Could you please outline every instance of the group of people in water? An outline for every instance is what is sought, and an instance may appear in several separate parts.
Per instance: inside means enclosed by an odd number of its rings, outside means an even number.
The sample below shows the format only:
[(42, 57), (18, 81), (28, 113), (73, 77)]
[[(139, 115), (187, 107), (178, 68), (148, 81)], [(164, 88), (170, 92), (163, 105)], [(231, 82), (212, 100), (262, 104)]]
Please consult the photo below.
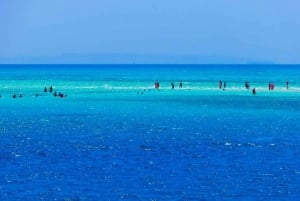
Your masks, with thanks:
[(63, 98), (67, 97), (67, 95), (63, 93), (59, 92), (56, 92), (55, 90), (54, 94), (53, 91), (53, 86), (50, 86), (49, 89), (46, 87), (44, 87), (44, 92), (47, 93), (47, 92), (53, 93), (53, 94), (55, 96), (53, 97), (58, 97)]
[[(63, 98), (67, 97), (67, 95), (63, 93), (54, 91), (54, 87), (52, 86), (48, 87), (44, 87), (44, 91), (43, 89), (44, 93), (50, 92), (48, 93), (53, 93), (54, 97), (58, 97)], [(24, 97), (23, 96), (23, 94), (21, 93), (19, 93), (18, 96), (15, 92), (12, 96), (13, 99), (20, 98)], [(36, 97), (38, 97), (42, 94), (37, 93), (33, 96)], [(1, 94), (0, 97), (1, 98), (2, 98)]]
[[(273, 82), (269, 82), (269, 83), (268, 87), (269, 91), (273, 91), (275, 87), (275, 84)], [(249, 82), (245, 82), (245, 86), (247, 90), (248, 88), (249, 90), (250, 86)], [(252, 90), (253, 95), (257, 94), (256, 93), (256, 89), (254, 87)], [(286, 81), (286, 89), (290, 88), (289, 87), (289, 81)]]
[[(225, 81), (220, 80), (219, 83), (219, 89), (224, 90), (226, 90), (227, 85)], [(276, 85), (272, 82), (269, 82), (269, 86), (268, 86), (270, 91), (274, 90), (275, 86)], [(158, 81), (154, 83), (154, 87), (155, 89), (159, 89), (160, 88), (160, 84)], [(247, 80), (245, 83), (245, 87), (248, 91), (250, 88), (250, 84)], [(172, 81), (171, 83), (171, 89), (174, 90), (175, 86), (175, 85)], [(252, 90), (252, 94), (255, 95), (256, 95), (256, 88), (253, 88)], [(181, 80), (179, 83), (179, 88), (182, 88), (183, 86), (183, 84)], [(286, 89), (290, 88), (289, 87), (289, 81), (286, 81)]]
[[(273, 82), (269, 82), (269, 83), (268, 87), (269, 91), (273, 91), (275, 87), (275, 84)], [(250, 84), (247, 80), (245, 83), (245, 87), (248, 91), (250, 88)], [(252, 94), (255, 95), (256, 95), (256, 88), (253, 88), (252, 90)], [(289, 87), (289, 81), (286, 81), (286, 89), (290, 88)], [(222, 86), (222, 82), (220, 79), (219, 83), (219, 87), (221, 90)], [(224, 82), (224, 86), (223, 91), (226, 87), (226, 82)]]
[[(53, 96), (56, 97), (63, 98), (67, 97), (67, 95), (63, 93), (55, 91), (53, 86), (49, 86), (51, 87), (44, 87), (44, 93), (53, 93)], [(218, 85), (219, 89), (224, 90), (226, 90), (227, 85), (225, 81), (220, 80)], [(269, 82), (268, 89), (271, 91), (273, 91), (275, 87), (275, 85), (273, 82)], [(16, 99), (17, 98), (22, 98), (24, 94), (20, 93), (17, 95), (15, 92), (12, 96), (12, 98)], [(160, 88), (160, 84), (157, 80), (154, 84), (154, 88), (157, 90), (161, 89)], [(247, 80), (245, 83), (245, 87), (248, 91), (250, 88), (250, 84)], [(184, 82), (180, 81), (178, 86), (179, 88), (183, 88), (183, 83)], [(255, 95), (256, 95), (257, 92), (255, 87), (252, 90), (252, 94)], [(175, 85), (172, 81), (171, 84), (171, 89), (173, 90), (175, 89)], [(286, 81), (286, 89), (290, 88), (289, 87), (289, 81)], [(40, 96), (40, 94), (36, 93), (34, 97), (36, 97)], [(144, 91), (140, 93), (142, 94), (146, 91), (144, 88)], [(0, 98), (2, 97), (0, 93)], [(138, 93), (139, 95), (139, 92)]]
[[(268, 88), (270, 92), (271, 91), (274, 90), (275, 86), (276, 85), (272, 82), (269, 82)], [(247, 80), (245, 83), (245, 87), (248, 91), (250, 88), (250, 84)], [(252, 94), (255, 95), (256, 95), (256, 88), (253, 88), (252, 90)], [(289, 87), (289, 81), (286, 81), (286, 89), (290, 88)], [(222, 82), (220, 79), (219, 84), (219, 88), (222, 89)], [(224, 85), (223, 90), (225, 90), (226, 86), (226, 82), (224, 82)]]
[[(183, 84), (181, 80), (179, 83), (179, 88), (182, 88)], [(172, 81), (171, 86), (171, 88), (174, 89), (175, 87), (175, 85)]]

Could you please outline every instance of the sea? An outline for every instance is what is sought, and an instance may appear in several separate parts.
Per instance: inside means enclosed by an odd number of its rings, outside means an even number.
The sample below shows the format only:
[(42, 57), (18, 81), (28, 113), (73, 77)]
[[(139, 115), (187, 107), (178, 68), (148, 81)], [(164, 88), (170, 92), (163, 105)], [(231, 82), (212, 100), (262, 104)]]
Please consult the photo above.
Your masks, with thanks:
[[(300, 200), (300, 65), (134, 65), (0, 65), (0, 200), (7, 201), (97, 201), (133, 200), (138, 201), (185, 201), (244, 200)], [(268, 86), (270, 82), (275, 84), (274, 90), (269, 90)], [(227, 86), (219, 88), (220, 79)], [(159, 89), (155, 89), (154, 82), (159, 82)], [(245, 82), (249, 82), (250, 88), (245, 89)], [(255, 87), (256, 95), (251, 92)], [(182, 89), (178, 86), (182, 81)], [(174, 82), (174, 90), (170, 87)], [(52, 85), (53, 91), (48, 91)]]

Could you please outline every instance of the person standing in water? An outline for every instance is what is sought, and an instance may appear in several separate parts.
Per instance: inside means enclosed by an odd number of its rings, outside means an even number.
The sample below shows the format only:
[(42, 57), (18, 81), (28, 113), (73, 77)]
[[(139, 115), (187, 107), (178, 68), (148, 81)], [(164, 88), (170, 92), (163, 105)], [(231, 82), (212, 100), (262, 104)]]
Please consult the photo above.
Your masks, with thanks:
[(227, 89), (226, 88), (226, 82), (224, 80), (224, 84), (222, 85), (224, 85), (223, 90)]
[(219, 82), (219, 89), (222, 89), (222, 86), (223, 84), (221, 80)]
[(274, 90), (275, 85), (274, 84), (273, 82), (269, 82), (269, 90)]
[(289, 81), (286, 81), (286, 89), (290, 88), (289, 87)]
[(179, 88), (182, 88), (183, 84), (182, 81), (180, 81), (179, 86)]
[(246, 81), (245, 84), (245, 88), (248, 90), (250, 87), (250, 85), (248, 81)]
[(159, 89), (160, 85), (159, 82), (155, 82), (154, 86), (155, 84), (155, 89)]
[(171, 84), (172, 89), (174, 89), (174, 85), (175, 86), (173, 82)]
[(252, 94), (255, 95), (256, 95), (256, 89), (254, 87), (252, 90)]

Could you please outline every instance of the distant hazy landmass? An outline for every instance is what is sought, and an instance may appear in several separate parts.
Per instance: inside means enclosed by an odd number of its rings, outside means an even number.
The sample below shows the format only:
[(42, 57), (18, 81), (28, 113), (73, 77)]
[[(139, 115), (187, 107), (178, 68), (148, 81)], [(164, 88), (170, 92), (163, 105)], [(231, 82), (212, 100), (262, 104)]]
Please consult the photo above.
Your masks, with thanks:
[(3, 64), (274, 64), (274, 62), (266, 61), (257, 61), (245, 58), (230, 57), (209, 55), (210, 56), (197, 55), (161, 54), (66, 54), (58, 56), (48, 56), (26, 57), (18, 57), (10, 58), (0, 57), (0, 63)]

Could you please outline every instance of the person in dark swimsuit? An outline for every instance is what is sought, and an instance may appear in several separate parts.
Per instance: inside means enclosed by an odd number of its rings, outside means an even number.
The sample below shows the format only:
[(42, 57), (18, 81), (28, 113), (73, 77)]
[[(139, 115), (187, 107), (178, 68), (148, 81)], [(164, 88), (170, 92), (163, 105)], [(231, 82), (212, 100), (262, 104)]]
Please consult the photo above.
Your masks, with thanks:
[(183, 86), (182, 80), (181, 82), (180, 80), (179, 87), (180, 88), (184, 87)]
[(245, 83), (245, 88), (248, 90), (250, 87), (250, 85), (248, 81), (246, 82)]
[(171, 84), (172, 89), (174, 89), (175, 86), (173, 82)]
[(221, 80), (219, 82), (219, 89), (222, 89), (222, 86), (223, 84)]

